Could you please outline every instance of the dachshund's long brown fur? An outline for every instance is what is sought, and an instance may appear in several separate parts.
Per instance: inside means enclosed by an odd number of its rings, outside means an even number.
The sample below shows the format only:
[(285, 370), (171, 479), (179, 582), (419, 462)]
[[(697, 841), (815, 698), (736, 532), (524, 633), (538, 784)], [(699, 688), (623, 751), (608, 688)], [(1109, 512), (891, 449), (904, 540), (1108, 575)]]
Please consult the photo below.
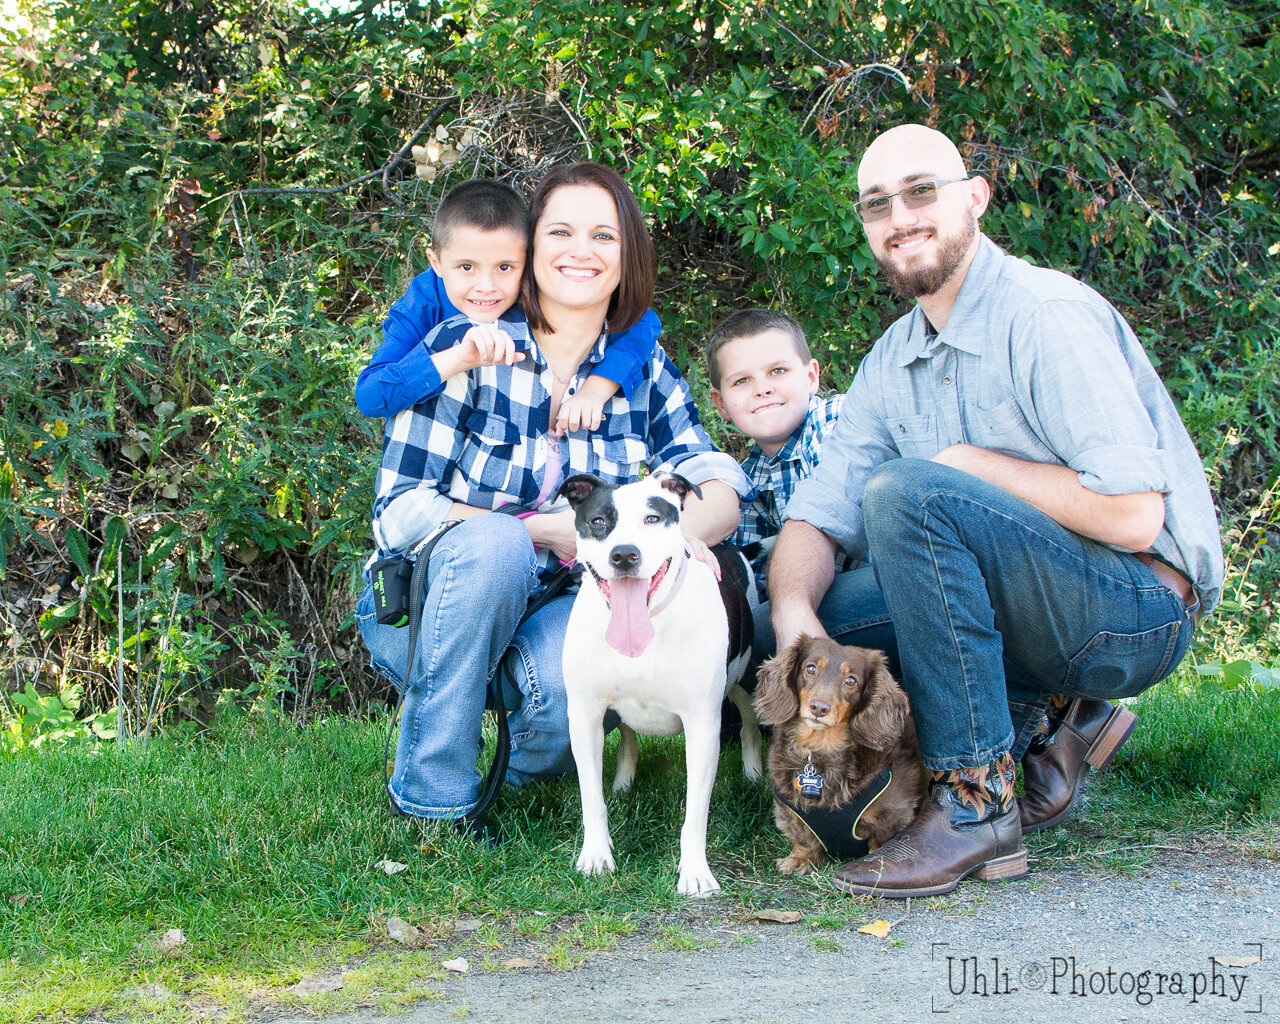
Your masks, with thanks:
[[(905, 693), (891, 675), (882, 652), (840, 645), (831, 640), (804, 635), (760, 667), (754, 703), (760, 723), (775, 726), (767, 760), (773, 787), (787, 793), (795, 793), (795, 780), (811, 757), (824, 782), (822, 795), (817, 801), (796, 794), (796, 800), (825, 810), (847, 804), (886, 764), (893, 764), (890, 787), (868, 808), (858, 823), (858, 834), (874, 850), (913, 819), (927, 792), (928, 776), (920, 762), (916, 733)], [(776, 863), (783, 873), (806, 873), (828, 857), (819, 842), (791, 810), (775, 798), (775, 823), (794, 845), (790, 854)]]

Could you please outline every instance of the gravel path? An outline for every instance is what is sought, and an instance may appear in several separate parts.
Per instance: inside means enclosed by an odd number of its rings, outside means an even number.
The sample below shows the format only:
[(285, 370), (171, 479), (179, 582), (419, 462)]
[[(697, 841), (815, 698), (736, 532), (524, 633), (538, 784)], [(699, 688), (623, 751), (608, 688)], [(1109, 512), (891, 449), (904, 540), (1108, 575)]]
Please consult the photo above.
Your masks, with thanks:
[(441, 995), (392, 1018), (367, 1013), (328, 1019), (330, 1024), (354, 1024), (517, 1021), (526, 1024), (620, 1021), (680, 1024), (703, 1022), (896, 1022), (939, 1018), (959, 1024), (1007, 1019), (1028, 1022), (1089, 1021), (1260, 1021), (1280, 1019), (1280, 860), (1242, 859), (1215, 852), (1192, 856), (1173, 855), (1129, 875), (1064, 870), (1059, 864), (1007, 885), (964, 884), (953, 896), (927, 904), (913, 900), (909, 915), (883, 940), (855, 931), (858, 925), (880, 918), (896, 923), (908, 909), (897, 901), (869, 904), (855, 923), (835, 930), (810, 925), (725, 921), (708, 902), (690, 927), (699, 948), (685, 952), (654, 948), (653, 935), (631, 935), (576, 970), (503, 969), (446, 976), (436, 989)]

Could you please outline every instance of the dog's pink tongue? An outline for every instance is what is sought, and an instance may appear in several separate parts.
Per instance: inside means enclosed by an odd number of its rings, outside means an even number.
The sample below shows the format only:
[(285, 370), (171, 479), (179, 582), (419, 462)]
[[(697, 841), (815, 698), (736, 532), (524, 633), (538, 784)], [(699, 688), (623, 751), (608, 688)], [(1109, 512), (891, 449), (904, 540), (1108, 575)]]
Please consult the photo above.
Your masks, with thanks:
[(647, 601), (650, 579), (619, 578), (610, 581), (610, 596), (611, 618), (605, 634), (606, 640), (612, 648), (628, 657), (639, 657), (655, 634), (648, 613)]

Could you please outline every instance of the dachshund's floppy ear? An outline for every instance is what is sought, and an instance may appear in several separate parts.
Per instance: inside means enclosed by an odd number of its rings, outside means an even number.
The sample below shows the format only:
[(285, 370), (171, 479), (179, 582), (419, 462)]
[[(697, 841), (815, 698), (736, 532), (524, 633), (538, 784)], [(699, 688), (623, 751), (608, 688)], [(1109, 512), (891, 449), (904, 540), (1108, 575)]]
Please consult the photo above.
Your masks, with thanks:
[(795, 718), (799, 712), (799, 697), (795, 679), (804, 647), (809, 641), (808, 635), (802, 635), (789, 646), (761, 665), (757, 673), (757, 687), (753, 696), (753, 702), (760, 724), (772, 726), (781, 726)]
[(870, 749), (890, 750), (895, 746), (905, 727), (910, 713), (908, 698), (889, 672), (886, 657), (882, 652), (866, 650), (866, 680), (862, 706), (849, 722), (849, 732), (854, 741)]

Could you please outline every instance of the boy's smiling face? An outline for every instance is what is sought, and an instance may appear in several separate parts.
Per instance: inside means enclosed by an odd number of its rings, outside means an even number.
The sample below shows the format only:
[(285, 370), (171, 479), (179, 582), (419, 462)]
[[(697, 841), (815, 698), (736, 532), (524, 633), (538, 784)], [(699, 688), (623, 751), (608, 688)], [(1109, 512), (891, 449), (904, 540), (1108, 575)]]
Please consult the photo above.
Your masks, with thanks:
[(509, 228), (486, 230), (460, 223), (450, 233), (447, 243), (440, 250), (428, 249), (428, 260), (443, 282), (447, 297), (457, 309), (478, 323), (493, 323), (517, 301), (526, 254), (526, 240), (523, 233)]
[(819, 370), (816, 359), (802, 360), (791, 337), (781, 330), (769, 329), (756, 334), (733, 339), (719, 348), (715, 354), (721, 373), (720, 385), (710, 392), (717, 410), (741, 431), (755, 441), (767, 455), (774, 455), (806, 417), (810, 398), (818, 392)]

